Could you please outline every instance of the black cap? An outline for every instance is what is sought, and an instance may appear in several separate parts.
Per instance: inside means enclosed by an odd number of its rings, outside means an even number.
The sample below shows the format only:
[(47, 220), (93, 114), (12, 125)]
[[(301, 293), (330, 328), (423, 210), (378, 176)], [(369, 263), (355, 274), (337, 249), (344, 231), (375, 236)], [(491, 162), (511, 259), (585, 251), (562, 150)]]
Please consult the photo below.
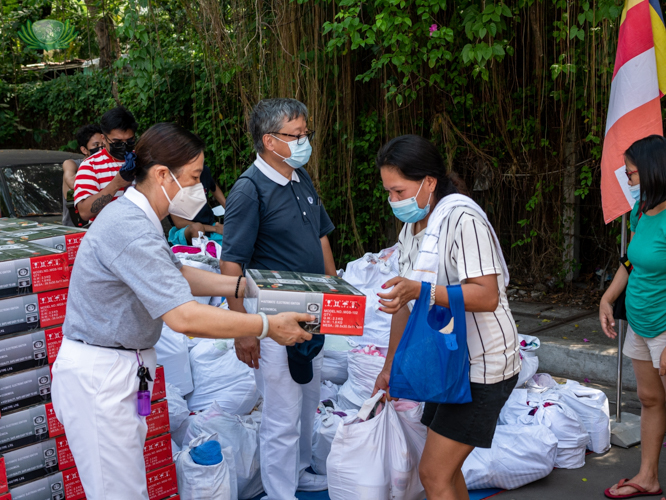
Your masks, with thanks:
[(292, 346), (287, 347), (288, 364), (290, 373), (294, 381), (300, 384), (306, 384), (312, 381), (313, 375), (312, 361), (319, 353), (322, 350), (325, 338), (324, 335), (313, 335), (311, 340)]

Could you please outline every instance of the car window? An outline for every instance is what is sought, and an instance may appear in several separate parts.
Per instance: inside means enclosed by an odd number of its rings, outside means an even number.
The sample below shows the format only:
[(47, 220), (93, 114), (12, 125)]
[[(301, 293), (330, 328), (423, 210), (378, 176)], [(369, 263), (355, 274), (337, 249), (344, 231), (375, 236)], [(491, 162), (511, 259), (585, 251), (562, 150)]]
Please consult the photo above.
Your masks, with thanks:
[(62, 213), (62, 166), (58, 164), (49, 164), (45, 165), (34, 165), (15, 167), (7, 167), (2, 170), (6, 180), (12, 202), (18, 217), (42, 214), (55, 214)]

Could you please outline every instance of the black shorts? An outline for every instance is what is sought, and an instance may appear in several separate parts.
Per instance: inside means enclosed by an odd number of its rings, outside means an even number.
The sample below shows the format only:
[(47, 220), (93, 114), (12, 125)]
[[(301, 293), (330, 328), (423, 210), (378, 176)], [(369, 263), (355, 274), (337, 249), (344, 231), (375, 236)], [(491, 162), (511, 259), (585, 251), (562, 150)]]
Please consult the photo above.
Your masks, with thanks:
[(495, 384), (485, 384), (471, 383), (472, 402), (464, 404), (446, 404), (426, 403), (421, 422), (435, 432), (445, 437), (461, 443), (480, 448), (490, 448), (500, 412), (517, 383), (518, 374), (509, 379)]

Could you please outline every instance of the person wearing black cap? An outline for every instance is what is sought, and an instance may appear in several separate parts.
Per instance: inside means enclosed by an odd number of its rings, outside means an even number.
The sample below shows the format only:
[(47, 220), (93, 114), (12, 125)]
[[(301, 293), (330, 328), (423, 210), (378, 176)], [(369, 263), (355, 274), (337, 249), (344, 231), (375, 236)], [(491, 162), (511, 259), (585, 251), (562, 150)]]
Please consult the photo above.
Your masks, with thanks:
[[(238, 277), (246, 269), (335, 274), (335, 266), (327, 236), (334, 228), (305, 169), (311, 153), (310, 141), (315, 133), (307, 128), (308, 111), (304, 104), (293, 99), (266, 99), (256, 105), (250, 118), (250, 129), (257, 155), (254, 164), (240, 176), (227, 197), (222, 273)], [(263, 500), (295, 500), (295, 491), (318, 491), (327, 489), (327, 477), (307, 472), (312, 456), (312, 430), (319, 397), (324, 335), (314, 335), (312, 340), (299, 344), (298, 348), (285, 348), (271, 340), (236, 342), (236, 352), (239, 359), (256, 369), (257, 386), (265, 399), (260, 432), (261, 474), (266, 495)], [(246, 311), (242, 300), (227, 296), (231, 310)]]

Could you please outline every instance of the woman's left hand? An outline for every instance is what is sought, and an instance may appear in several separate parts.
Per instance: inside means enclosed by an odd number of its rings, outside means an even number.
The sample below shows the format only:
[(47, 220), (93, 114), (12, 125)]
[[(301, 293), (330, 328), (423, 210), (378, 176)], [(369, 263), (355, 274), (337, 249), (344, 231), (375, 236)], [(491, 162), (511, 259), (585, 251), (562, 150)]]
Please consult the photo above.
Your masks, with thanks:
[(396, 277), (383, 284), (383, 289), (394, 287), (390, 292), (378, 293), (378, 295), (381, 299), (379, 301), (382, 306), (380, 310), (389, 314), (394, 314), (409, 302), (419, 298), (421, 289), (421, 283), (401, 277)]
[(662, 352), (661, 357), (660, 355), (659, 375), (662, 376), (666, 375), (666, 347)]

